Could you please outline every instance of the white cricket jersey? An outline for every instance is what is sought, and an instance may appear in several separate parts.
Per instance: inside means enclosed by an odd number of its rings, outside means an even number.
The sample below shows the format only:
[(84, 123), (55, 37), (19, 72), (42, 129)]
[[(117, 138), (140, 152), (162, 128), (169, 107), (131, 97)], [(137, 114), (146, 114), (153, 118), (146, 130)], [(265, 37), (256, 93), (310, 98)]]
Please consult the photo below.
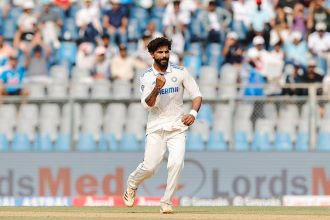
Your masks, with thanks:
[(168, 67), (164, 75), (166, 82), (165, 84), (158, 94), (155, 105), (152, 107), (148, 106), (145, 100), (154, 88), (156, 83), (156, 78), (159, 73), (155, 70), (153, 66), (148, 69), (140, 78), (141, 94), (142, 92), (141, 101), (142, 105), (149, 110), (147, 129), (146, 134), (154, 132), (158, 130), (163, 129), (167, 131), (184, 130), (188, 129), (188, 126), (186, 126), (182, 123), (181, 119), (184, 114), (183, 103), (183, 97), (184, 89), (186, 89), (192, 99), (201, 96), (199, 88), (195, 80), (188, 72), (185, 68), (169, 63)]

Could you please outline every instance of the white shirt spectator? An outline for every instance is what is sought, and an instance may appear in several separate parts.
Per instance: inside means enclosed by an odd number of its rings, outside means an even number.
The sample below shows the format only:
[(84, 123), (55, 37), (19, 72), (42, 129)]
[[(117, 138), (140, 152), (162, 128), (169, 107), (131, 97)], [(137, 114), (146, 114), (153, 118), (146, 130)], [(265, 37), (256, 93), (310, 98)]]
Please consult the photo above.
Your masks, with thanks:
[(81, 44), (78, 49), (76, 61), (76, 66), (80, 69), (84, 69), (88, 71), (91, 71), (92, 67), (93, 69), (95, 57), (93, 53), (93, 45), (90, 43), (85, 42)]
[(102, 31), (102, 27), (99, 18), (100, 18), (100, 14), (99, 9), (97, 5), (92, 5), (89, 7), (84, 6), (77, 12), (76, 17), (76, 23), (78, 27), (82, 27), (92, 23), (96, 29), (100, 32)]
[(237, 1), (233, 1), (232, 5), (233, 9), (233, 16), (235, 21), (237, 21), (244, 22), (244, 23), (247, 27), (249, 26), (251, 22), (250, 17), (249, 7), (247, 3), (247, 0), (239, 0)]
[(308, 39), (308, 48), (318, 55), (322, 55), (322, 53), (330, 50), (330, 33), (326, 32), (325, 32), (323, 37), (320, 36), (318, 32), (315, 32), (311, 34)]

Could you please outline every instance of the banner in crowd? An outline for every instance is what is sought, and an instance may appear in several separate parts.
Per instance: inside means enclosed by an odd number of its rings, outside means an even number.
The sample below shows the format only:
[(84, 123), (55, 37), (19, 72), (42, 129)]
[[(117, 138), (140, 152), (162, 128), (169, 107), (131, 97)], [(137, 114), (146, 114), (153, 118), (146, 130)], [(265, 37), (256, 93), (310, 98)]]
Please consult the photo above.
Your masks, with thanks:
[[(330, 195), (330, 172), (329, 153), (284, 153), (220, 152), (188, 152), (186, 156), (185, 165), (176, 194), (181, 199), (179, 203), (183, 205), (210, 205), (214, 204), (221, 205), (281, 205), (283, 196), (293, 196), (289, 202), (300, 201), (301, 196), (319, 196)], [(143, 153), (1, 153), (0, 158), (0, 204), (20, 203), (25, 204), (36, 202), (65, 204), (69, 205), (93, 201), (97, 198), (105, 198), (107, 203), (117, 204), (125, 189), (127, 177), (143, 159)], [(166, 158), (158, 173), (147, 181), (139, 188), (138, 195), (142, 198), (142, 202), (151, 203), (158, 200), (163, 194), (166, 188)]]

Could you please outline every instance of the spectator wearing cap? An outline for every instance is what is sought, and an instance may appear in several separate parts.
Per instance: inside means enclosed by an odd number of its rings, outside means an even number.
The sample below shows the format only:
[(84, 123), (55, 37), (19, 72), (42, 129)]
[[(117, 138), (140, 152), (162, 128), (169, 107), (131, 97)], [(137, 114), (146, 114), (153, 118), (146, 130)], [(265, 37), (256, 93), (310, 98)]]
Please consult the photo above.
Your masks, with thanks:
[(98, 35), (102, 34), (102, 26), (99, 20), (100, 16), (100, 12), (98, 6), (94, 4), (93, 5), (93, 0), (83, 0), (83, 5), (81, 9), (77, 12), (76, 17), (76, 23), (79, 29), (79, 36), (81, 41), (83, 42), (87, 42), (96, 43), (96, 38), (97, 40)]
[(206, 30), (208, 34), (207, 38), (208, 42), (221, 43), (223, 42), (225, 32), (227, 31), (228, 27), (231, 22), (231, 16), (230, 12), (223, 8), (219, 7), (217, 7), (216, 1), (210, 1), (208, 5), (207, 10), (202, 11), (201, 19), (204, 29)]
[(43, 4), (42, 12), (40, 13), (38, 21), (39, 21), (39, 27), (41, 30), (43, 39), (45, 43), (59, 49), (60, 43), (58, 39), (63, 22), (59, 14), (53, 10), (52, 9), (52, 4), (51, 0), (42, 0), (42, 6)]
[(243, 53), (244, 51), (242, 47), (239, 43), (238, 41), (238, 37), (237, 33), (233, 32), (229, 32), (226, 39), (225, 44), (223, 49), (222, 54), (224, 58), (224, 63), (235, 64), (241, 64), (243, 60)]
[(272, 7), (268, 2), (269, 1), (261, 0), (257, 0), (253, 1), (250, 1), (249, 4), (250, 4), (249, 8), (251, 24), (250, 28), (252, 32), (257, 33), (264, 33), (269, 31), (270, 25), (270, 24), (274, 23), (275, 15), (274, 9)]
[(137, 59), (133, 57), (128, 55), (126, 46), (124, 45), (120, 45), (119, 48), (119, 55), (118, 55), (111, 60), (111, 74), (112, 80), (132, 80), (134, 77), (134, 70), (136, 69), (140, 69), (145, 68), (148, 66), (146, 64)]
[(292, 32), (288, 38), (288, 40), (284, 41), (284, 49), (286, 61), (290, 63), (295, 63), (304, 67), (306, 67), (307, 62), (306, 64), (308, 53), (308, 49), (306, 41), (302, 38), (302, 33), (295, 31), (296, 32)]
[(106, 53), (105, 52), (106, 59), (111, 59), (119, 53), (118, 51), (118, 47), (114, 45), (111, 42), (110, 37), (111, 36), (106, 33), (104, 33), (101, 38), (101, 41), (99, 42), (99, 46), (105, 47)]
[(112, 8), (106, 11), (104, 16), (103, 17), (103, 26), (106, 32), (110, 35), (112, 42), (113, 43), (122, 44), (126, 44), (127, 42), (127, 36), (128, 18), (126, 10), (122, 7), (121, 8), (120, 1), (118, 0), (111, 0), (111, 2)]
[(84, 42), (79, 45), (77, 54), (76, 59), (76, 64), (77, 68), (88, 71), (89, 73), (92, 69), (94, 64), (95, 57), (93, 51), (94, 51), (94, 47), (92, 43), (88, 42)]
[(18, 65), (18, 60), (19, 52), (15, 50), (10, 56), (9, 59), (8, 64), (0, 70), (0, 80), (2, 84), (2, 94), (7, 95), (27, 95), (26, 91), (23, 87), (23, 81), (26, 75), (26, 63), (23, 67)]
[(314, 57), (314, 59), (316, 59), (318, 65), (325, 73), (327, 69), (326, 63), (328, 59), (329, 61), (330, 55), (329, 57), (330, 47), (330, 33), (326, 31), (326, 27), (327, 28), (325, 23), (317, 23), (315, 27), (316, 31), (309, 35), (308, 42), (308, 47), (310, 52)]
[(290, 88), (290, 84), (294, 84), (303, 83), (304, 81), (304, 71), (302, 67), (297, 63), (294, 63), (292, 72), (285, 76), (284, 83), (284, 87), (282, 90), (282, 95), (291, 95), (289, 96), (296, 95), (302, 95), (303, 90), (300, 88)]
[(268, 56), (268, 52), (266, 51), (264, 47), (265, 41), (263, 37), (261, 36), (255, 36), (253, 39), (253, 47), (250, 48), (247, 52), (247, 58), (249, 59), (253, 58), (255, 60), (254, 62), (256, 66), (257, 71), (262, 74), (265, 74), (265, 66), (264, 59)]
[[(306, 73), (303, 78), (303, 82), (306, 83), (322, 83), (324, 77), (317, 72), (317, 68), (316, 61), (313, 59), (311, 59), (307, 61), (307, 69)], [(303, 89), (302, 94), (307, 96), (308, 94), (308, 89)], [(321, 88), (317, 90), (317, 95), (321, 95), (322, 94), (322, 90)]]
[(29, 0), (27, 1), (25, 1), (23, 5), (23, 12), (19, 17), (17, 22), (18, 26), (18, 31), (16, 35), (19, 34), (20, 36), (20, 40), (25, 41), (30, 41), (33, 39), (33, 35), (34, 35), (37, 29), (37, 18), (35, 14), (33, 13), (33, 9), (35, 5), (33, 1)]
[(99, 80), (110, 80), (111, 76), (110, 69), (110, 60), (106, 58), (106, 48), (102, 46), (98, 46), (95, 50), (95, 59), (93, 67), (91, 71), (91, 75), (92, 75), (94, 79)]

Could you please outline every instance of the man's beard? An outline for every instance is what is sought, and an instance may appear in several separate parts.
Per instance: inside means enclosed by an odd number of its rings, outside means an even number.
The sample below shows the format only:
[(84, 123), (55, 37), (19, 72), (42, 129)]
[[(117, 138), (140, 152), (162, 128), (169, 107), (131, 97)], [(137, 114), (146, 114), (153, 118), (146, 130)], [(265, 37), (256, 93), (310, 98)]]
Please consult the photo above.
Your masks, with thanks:
[[(163, 68), (167, 68), (168, 67), (169, 59), (170, 58), (164, 58), (162, 59), (154, 59), (155, 63), (159, 66)], [(165, 61), (167, 62), (164, 62)]]

